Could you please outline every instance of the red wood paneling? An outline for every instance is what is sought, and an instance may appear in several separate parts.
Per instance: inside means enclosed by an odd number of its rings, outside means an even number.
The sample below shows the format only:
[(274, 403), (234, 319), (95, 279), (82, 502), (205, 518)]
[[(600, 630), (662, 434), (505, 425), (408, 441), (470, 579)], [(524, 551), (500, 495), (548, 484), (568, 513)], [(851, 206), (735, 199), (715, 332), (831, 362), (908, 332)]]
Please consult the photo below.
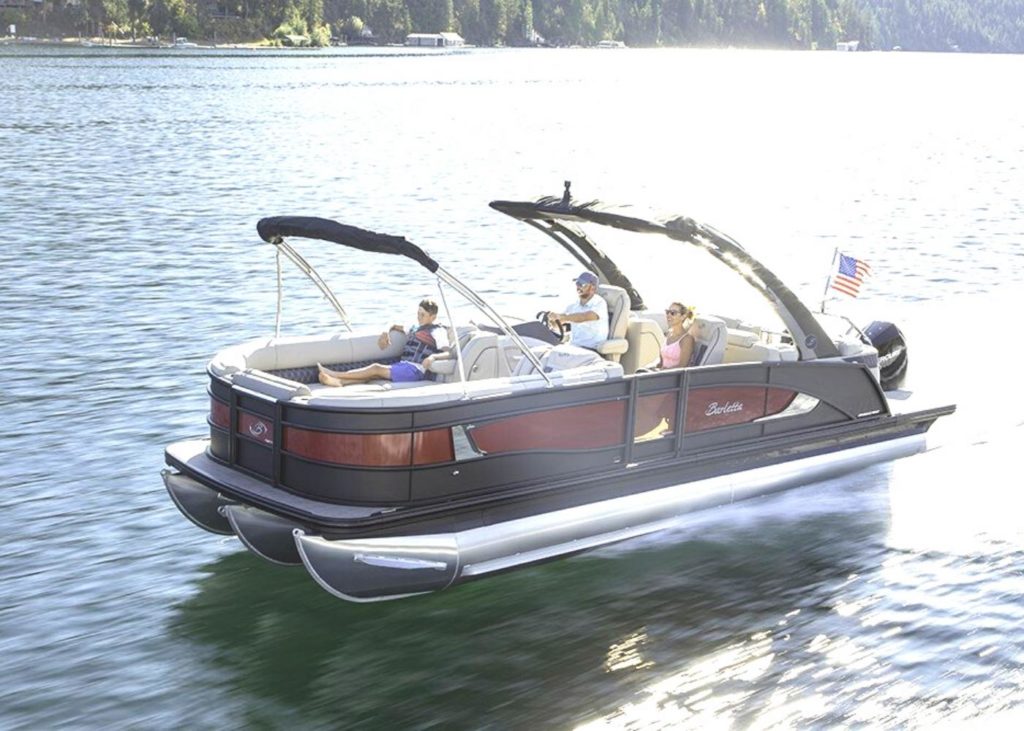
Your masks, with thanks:
[(728, 387), (712, 387), (692, 389), (688, 394), (685, 433), (691, 433), (724, 426), (746, 423), (765, 415), (765, 387), (730, 386)]
[(292, 427), (284, 427), (283, 449), (291, 454), (321, 461), (350, 466), (393, 467), (432, 464), (454, 460), (454, 453), (450, 429), (439, 429), (420, 432), (408, 432), (392, 434), (350, 434), (321, 432)]
[(413, 459), (415, 465), (426, 465), (454, 461), (454, 447), (452, 430), (446, 428), (425, 431), (413, 432)]
[(644, 441), (673, 435), (677, 403), (677, 391), (666, 393), (646, 395), (637, 397), (634, 433), (634, 439)]
[(268, 445), (273, 445), (273, 425), (272, 420), (259, 417), (239, 410), (238, 415), (238, 433)]
[(229, 429), (230, 423), (230, 410), (228, 405), (211, 397), (210, 402), (210, 418), (213, 424), (223, 429)]
[(786, 409), (792, 402), (796, 396), (796, 392), (787, 389), (777, 388), (768, 388), (767, 390), (765, 415), (767, 416), (776, 414)]
[(779, 412), (786, 408), (795, 396), (793, 390), (752, 386), (726, 386), (724, 387), (709, 387), (692, 389), (688, 394), (685, 433), (692, 433), (725, 426), (747, 423), (759, 418)]
[(477, 448), (487, 453), (499, 453), (534, 450), (564, 450), (605, 448), (623, 444), (626, 401), (616, 401), (554, 409), (511, 417), (490, 422), (476, 427), (468, 433)]

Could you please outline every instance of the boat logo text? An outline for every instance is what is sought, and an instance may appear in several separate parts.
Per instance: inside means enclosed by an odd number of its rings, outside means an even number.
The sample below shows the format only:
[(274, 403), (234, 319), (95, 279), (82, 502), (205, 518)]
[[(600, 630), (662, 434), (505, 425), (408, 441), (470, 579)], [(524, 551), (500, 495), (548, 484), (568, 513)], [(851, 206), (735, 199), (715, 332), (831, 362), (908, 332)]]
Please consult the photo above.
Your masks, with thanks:
[(880, 368), (886, 368), (898, 359), (903, 354), (905, 347), (897, 345), (888, 353), (879, 356), (878, 360)]
[(706, 407), (705, 416), (716, 416), (744, 411), (744, 407), (743, 403), (738, 401), (734, 402), (728, 401), (721, 405), (717, 402), (712, 402)]

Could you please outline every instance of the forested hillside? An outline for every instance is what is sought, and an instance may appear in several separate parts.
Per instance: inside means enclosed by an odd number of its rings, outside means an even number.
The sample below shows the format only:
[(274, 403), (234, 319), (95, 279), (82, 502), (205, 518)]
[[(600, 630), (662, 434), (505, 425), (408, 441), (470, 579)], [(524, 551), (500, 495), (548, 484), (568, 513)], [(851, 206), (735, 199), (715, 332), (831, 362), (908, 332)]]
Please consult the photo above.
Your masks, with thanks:
[(0, 12), (3, 27), (15, 22), (21, 33), (103, 35), (120, 37), (185, 36), (223, 42), (269, 39), (287, 43), (329, 44), (331, 38), (366, 43), (400, 43), (408, 32), (457, 31), (472, 45), (592, 45), (603, 39), (623, 40), (629, 46), (726, 46), (788, 48), (832, 48), (837, 40), (859, 39), (862, 49), (946, 50), (1024, 52), (1024, 0), (42, 0), (0, 0)]

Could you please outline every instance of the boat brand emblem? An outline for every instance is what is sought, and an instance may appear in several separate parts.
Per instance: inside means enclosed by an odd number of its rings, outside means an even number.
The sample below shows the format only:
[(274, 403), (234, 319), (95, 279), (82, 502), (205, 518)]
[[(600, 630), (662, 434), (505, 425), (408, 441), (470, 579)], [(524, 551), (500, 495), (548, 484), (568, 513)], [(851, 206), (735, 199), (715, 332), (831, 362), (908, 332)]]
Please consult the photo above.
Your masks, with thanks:
[(721, 405), (717, 402), (712, 402), (706, 407), (705, 416), (717, 416), (744, 411), (744, 406), (742, 402), (737, 401), (733, 402), (728, 401)]
[(248, 431), (250, 435), (256, 438), (262, 438), (270, 430), (266, 423), (260, 420), (256, 420), (248, 426)]
[(886, 368), (896, 361), (903, 353), (905, 348), (901, 345), (897, 345), (888, 353), (884, 355), (879, 355), (878, 360), (879, 366), (882, 368)]

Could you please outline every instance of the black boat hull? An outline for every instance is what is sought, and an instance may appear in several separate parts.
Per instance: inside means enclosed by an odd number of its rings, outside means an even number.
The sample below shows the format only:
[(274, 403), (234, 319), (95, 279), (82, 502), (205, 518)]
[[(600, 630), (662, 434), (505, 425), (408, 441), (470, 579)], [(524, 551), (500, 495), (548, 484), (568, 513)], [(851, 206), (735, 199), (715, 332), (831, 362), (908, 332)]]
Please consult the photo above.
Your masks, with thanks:
[[(837, 476), (873, 464), (910, 455), (925, 449), (925, 433), (933, 421), (949, 409), (937, 409), (820, 431), (801, 440), (732, 448), (694, 460), (658, 465), (637, 465), (614, 474), (557, 481), (501, 494), (398, 509), (316, 503), (272, 488), (221, 465), (207, 453), (207, 440), (182, 441), (167, 448), (167, 462), (179, 471), (166, 481), (178, 507), (194, 522), (209, 530), (190, 510), (205, 516), (218, 511), (246, 546), (265, 559), (286, 564), (302, 563), (315, 580), (332, 594), (355, 602), (393, 599), (442, 589), (509, 569), (557, 558), (677, 526), (687, 514)], [(174, 492), (185, 484), (190, 500), (181, 500)]]

